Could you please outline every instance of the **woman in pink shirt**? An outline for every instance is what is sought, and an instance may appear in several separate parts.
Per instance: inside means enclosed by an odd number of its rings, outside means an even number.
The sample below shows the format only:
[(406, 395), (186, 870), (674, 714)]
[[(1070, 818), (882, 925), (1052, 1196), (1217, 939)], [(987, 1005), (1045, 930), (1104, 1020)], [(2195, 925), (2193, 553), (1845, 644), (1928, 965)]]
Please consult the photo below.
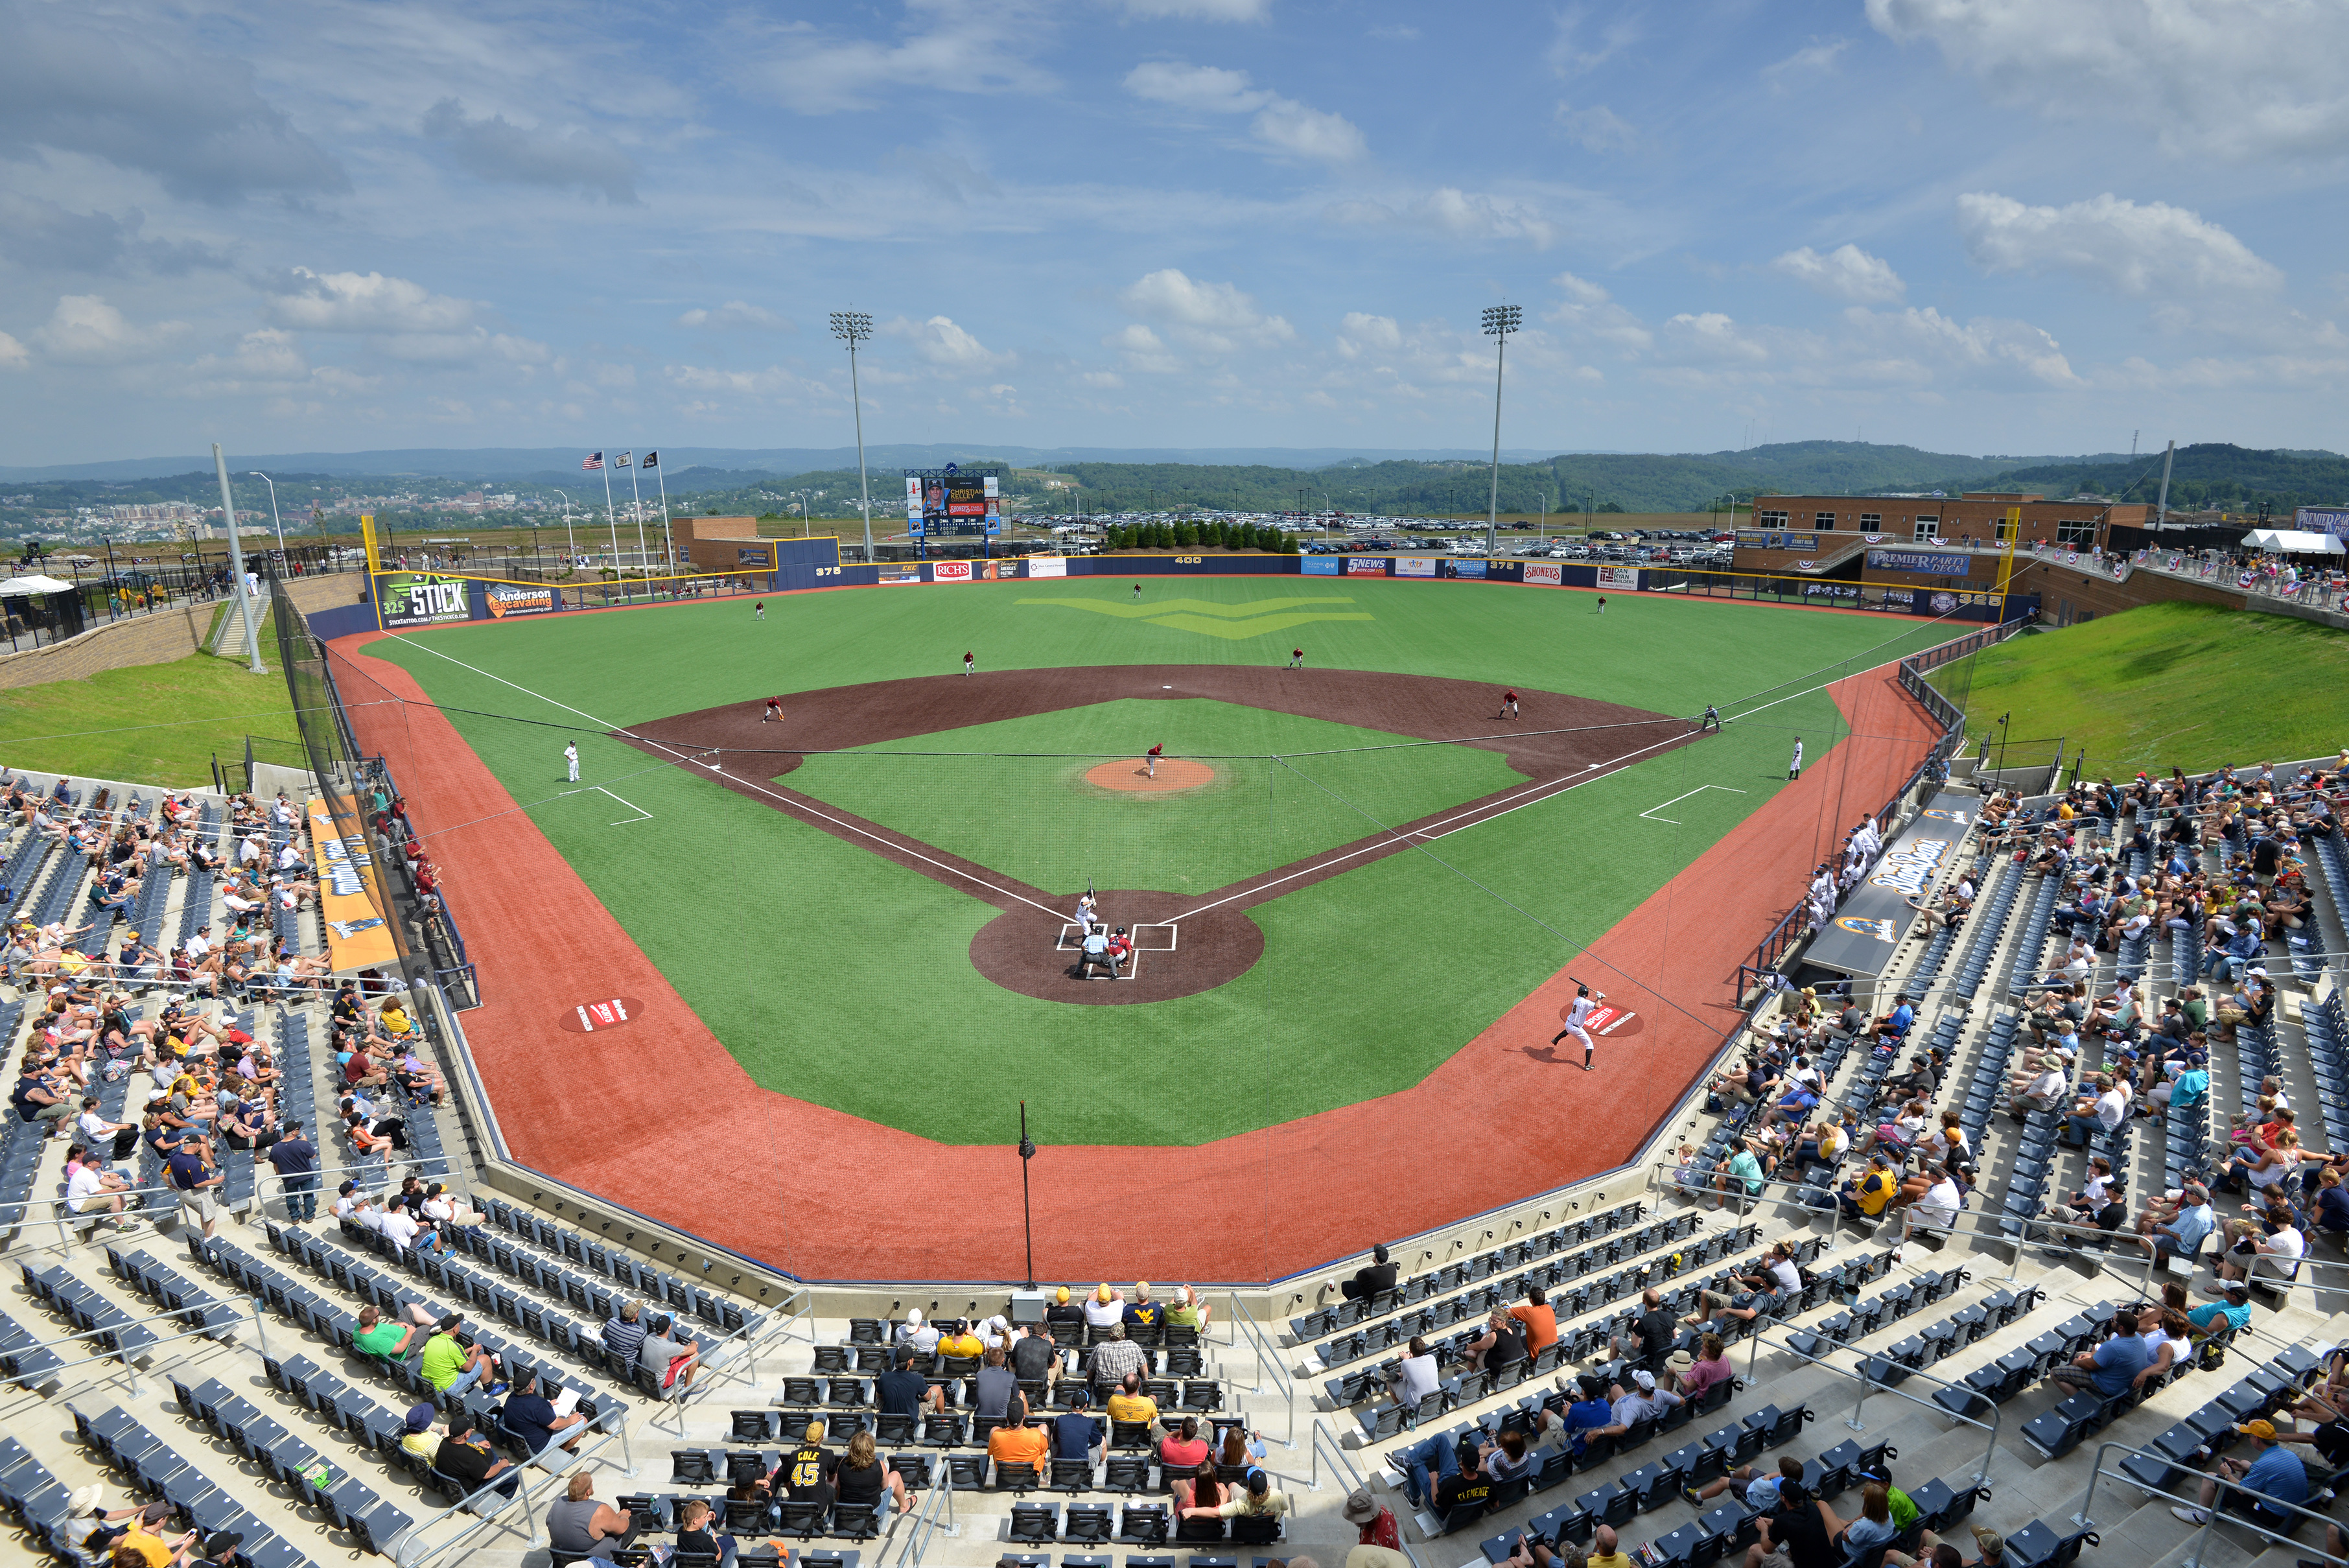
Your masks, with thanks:
[[(1696, 1358), (1686, 1367), (1673, 1367), (1675, 1389), (1686, 1400), (1694, 1404), (1714, 1385), (1730, 1380), (1734, 1375), (1726, 1355), (1724, 1343), (1719, 1335), (1709, 1333), (1701, 1338)], [(1687, 1354), (1679, 1352), (1672, 1359), (1679, 1362)]]

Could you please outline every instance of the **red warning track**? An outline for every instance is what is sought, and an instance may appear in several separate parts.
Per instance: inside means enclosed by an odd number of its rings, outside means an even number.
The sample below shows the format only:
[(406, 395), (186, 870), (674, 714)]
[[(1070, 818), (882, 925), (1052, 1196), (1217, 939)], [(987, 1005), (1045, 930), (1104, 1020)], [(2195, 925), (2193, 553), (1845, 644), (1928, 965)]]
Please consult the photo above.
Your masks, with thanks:
[[(1886, 666), (1830, 688), (1859, 741), (1842, 740), (1560, 972), (1411, 1090), (1195, 1148), (1044, 1147), (1032, 1163), (1037, 1268), (1046, 1279), (1228, 1282), (1276, 1279), (1622, 1164), (1712, 1057), (1734, 1013), (1735, 969), (1849, 826), (1904, 781), (1937, 732)], [(1021, 1238), (1018, 1205), (973, 1198), (1017, 1189), (1019, 1163), (1012, 1147), (947, 1147), (760, 1088), (700, 1022), (406, 672), (363, 651), (379, 634), (358, 634), (332, 645), (361, 746), (388, 758), (424, 833), (498, 816), (494, 854), (447, 853), (440, 863), (486, 999), (463, 1024), (508, 1147), (521, 1163), (807, 1279), (1000, 1280), (1018, 1276)], [(1581, 1072), (1578, 1044), (1549, 1044), (1574, 984), (1578, 972), (1645, 1027), (1599, 1039), (1594, 1073)], [(562, 1026), (580, 1005), (628, 999), (627, 1024), (579, 1034)], [(1140, 1212), (1185, 1215), (1178, 1223), (1139, 1224)]]

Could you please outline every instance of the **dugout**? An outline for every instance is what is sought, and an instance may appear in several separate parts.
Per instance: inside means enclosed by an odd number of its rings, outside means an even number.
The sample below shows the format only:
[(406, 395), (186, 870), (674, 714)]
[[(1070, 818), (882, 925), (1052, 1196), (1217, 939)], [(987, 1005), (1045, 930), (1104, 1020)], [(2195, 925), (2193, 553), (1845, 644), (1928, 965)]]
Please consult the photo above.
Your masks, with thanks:
[(680, 518), (675, 521), (675, 533), (686, 548), (694, 572), (743, 575), (768, 574), (773, 592), (841, 584), (837, 537), (761, 538), (755, 517), (740, 515)]

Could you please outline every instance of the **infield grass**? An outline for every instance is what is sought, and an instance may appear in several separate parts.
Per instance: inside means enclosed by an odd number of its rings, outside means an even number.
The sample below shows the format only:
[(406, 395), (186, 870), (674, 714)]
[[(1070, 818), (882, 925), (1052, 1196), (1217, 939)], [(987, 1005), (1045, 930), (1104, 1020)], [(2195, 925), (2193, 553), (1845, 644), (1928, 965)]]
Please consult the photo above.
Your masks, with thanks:
[[(1782, 787), (1790, 739), (1802, 733), (1816, 762), (1841, 729), (1824, 683), (1952, 636), (1952, 628), (1896, 619), (1618, 594), (1602, 619), (1588, 595), (1483, 585), (1208, 579), (1148, 587), (1138, 616), (1129, 585), (1095, 581), (880, 588), (771, 598), (765, 624), (732, 602), (448, 628), (372, 643), (367, 652), (402, 664), (757, 1083), (947, 1144), (1002, 1141), (1013, 1098), (1046, 1092), (1050, 1142), (1190, 1145), (1409, 1088)], [(793, 691), (952, 671), (968, 647), (988, 670), (1173, 663), (1279, 663), (1301, 642), (1312, 666), (1390, 670), (1571, 693), (1671, 714), (1722, 704), (1729, 730), (1476, 826), (1255, 906), (1268, 949), (1255, 969), (1216, 990), (1168, 1002), (1109, 1008), (1063, 1005), (997, 988), (969, 964), (968, 943), (995, 909), (605, 735), (605, 728)], [(1426, 748), (1420, 777), (1358, 781), (1345, 758), (1299, 759), (1293, 794), (1398, 792), (1398, 804), (1494, 787), (1433, 760), (1458, 752), (1477, 770), (1500, 760), (1467, 748)], [(986, 791), (926, 807), (939, 833), (975, 841), (1019, 819)], [(564, 795), (561, 745), (575, 737), (586, 782), (605, 785), (655, 817), (620, 828), (604, 795)], [(495, 856), (496, 821), (441, 837), (443, 857)], [(1102, 887), (1133, 885), (1112, 871), (1091, 867)], [(1297, 621), (1309, 609), (1361, 618)]]

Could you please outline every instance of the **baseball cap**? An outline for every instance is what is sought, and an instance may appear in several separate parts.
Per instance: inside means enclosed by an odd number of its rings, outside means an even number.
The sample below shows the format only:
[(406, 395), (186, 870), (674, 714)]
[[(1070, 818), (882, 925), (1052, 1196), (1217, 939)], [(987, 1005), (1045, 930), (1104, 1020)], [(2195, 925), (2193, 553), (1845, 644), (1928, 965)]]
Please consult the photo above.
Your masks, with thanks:
[(1978, 1545), (1986, 1557), (2001, 1555), (2003, 1550), (2003, 1540), (2002, 1535), (1995, 1531), (1982, 1526), (1973, 1526), (1972, 1532)]
[(2263, 1419), (2257, 1419), (2233, 1427), (2236, 1432), (2267, 1441), (2274, 1441), (2277, 1430), (2271, 1422)]
[(1377, 1519), (1378, 1504), (1368, 1488), (1359, 1488), (1349, 1493), (1341, 1512), (1346, 1521), (1358, 1525), (1366, 1525)]
[(1065, 1285), (1058, 1288), (1055, 1298), (1057, 1303), (1064, 1304), (1071, 1300), (1071, 1293)]
[(1657, 1385), (1653, 1374), (1644, 1369), (1640, 1369), (1632, 1374), (1635, 1385), (1644, 1392), (1652, 1392)]
[(204, 1554), (209, 1557), (217, 1557), (241, 1547), (246, 1541), (245, 1535), (238, 1532), (225, 1531), (212, 1534), (203, 1541)]
[(1102, 1282), (1097, 1286), (1096, 1298), (1099, 1302), (1105, 1303), (1112, 1300), (1115, 1293), (1112, 1287), (1106, 1282)]

